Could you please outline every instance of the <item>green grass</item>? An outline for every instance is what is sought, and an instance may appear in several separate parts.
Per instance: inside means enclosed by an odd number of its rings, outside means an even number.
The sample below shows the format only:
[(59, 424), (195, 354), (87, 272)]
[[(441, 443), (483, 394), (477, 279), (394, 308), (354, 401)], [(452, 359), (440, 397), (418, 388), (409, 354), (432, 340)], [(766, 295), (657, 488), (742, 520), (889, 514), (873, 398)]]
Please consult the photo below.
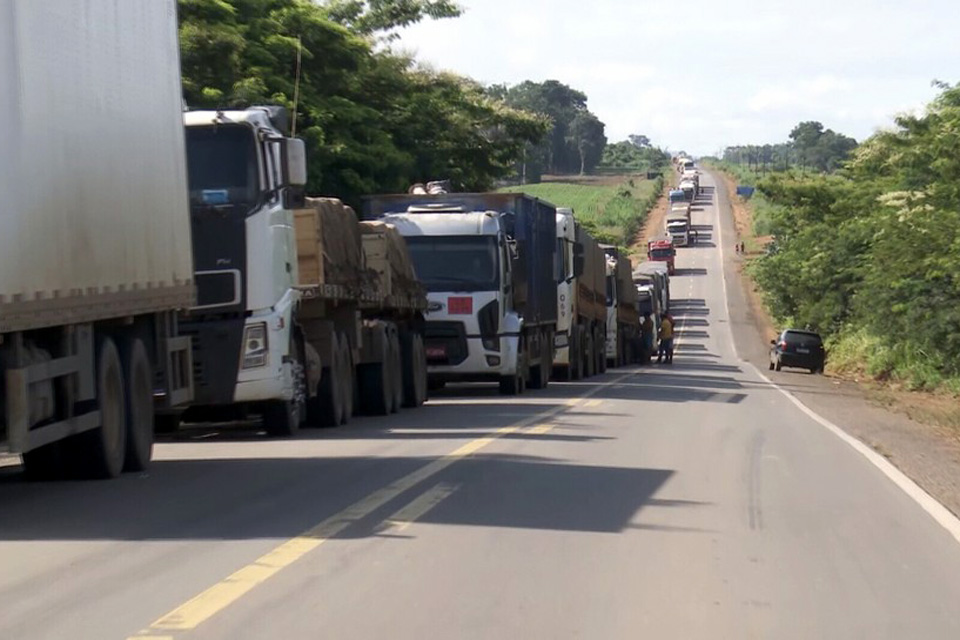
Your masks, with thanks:
[(659, 195), (661, 182), (657, 180), (647, 180), (641, 175), (624, 176), (618, 181), (606, 180), (601, 184), (586, 178), (582, 182), (572, 177), (570, 182), (548, 182), (503, 188), (503, 193), (520, 191), (549, 202), (555, 206), (572, 208), (576, 216), (601, 242), (626, 246), (630, 244)]

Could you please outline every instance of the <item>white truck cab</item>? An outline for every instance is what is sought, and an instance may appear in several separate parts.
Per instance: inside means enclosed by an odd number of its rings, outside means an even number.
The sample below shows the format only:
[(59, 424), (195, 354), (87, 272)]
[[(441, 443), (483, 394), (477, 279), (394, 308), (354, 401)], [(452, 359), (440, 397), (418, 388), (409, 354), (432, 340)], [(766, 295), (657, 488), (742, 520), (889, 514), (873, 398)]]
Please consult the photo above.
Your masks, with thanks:
[(278, 107), (253, 107), (240, 111), (197, 111), (185, 113), (193, 250), (198, 303), (182, 326), (194, 339), (194, 366), (197, 376), (195, 401), (198, 406), (221, 406), (239, 403), (260, 403), (283, 411), (302, 397), (303, 362), (291, 355), (291, 331), (294, 325), (293, 314), (300, 295), (297, 289), (297, 256), (292, 211), (302, 203), (302, 189), (306, 182), (306, 166), (303, 142), (286, 136), (286, 112)]
[(554, 364), (562, 366), (570, 366), (570, 342), (571, 330), (575, 322), (575, 299), (577, 294), (575, 287), (574, 257), (576, 248), (576, 226), (573, 209), (568, 208), (557, 208), (556, 222), (557, 234), (557, 299), (558, 303), (557, 318), (557, 329), (554, 339)]
[(456, 213), (445, 212), (431, 213), (426, 209), (382, 216), (381, 220), (394, 225), (405, 238), (416, 268), (418, 278), (428, 291), (426, 355), (431, 378), (442, 381), (515, 379), (520, 373), (519, 344), (522, 321), (520, 315), (513, 307), (510, 292), (513, 282), (511, 244), (499, 214), (493, 210)]

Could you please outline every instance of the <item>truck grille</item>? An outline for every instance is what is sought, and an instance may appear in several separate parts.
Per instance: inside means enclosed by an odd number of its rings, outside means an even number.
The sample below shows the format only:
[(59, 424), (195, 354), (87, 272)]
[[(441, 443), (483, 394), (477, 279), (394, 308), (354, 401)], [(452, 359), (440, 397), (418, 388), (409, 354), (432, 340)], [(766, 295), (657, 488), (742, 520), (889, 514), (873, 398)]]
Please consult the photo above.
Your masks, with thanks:
[[(434, 365), (457, 365), (465, 361), (468, 356), (468, 347), (464, 325), (460, 322), (440, 321), (427, 321), (425, 325), (424, 335), (425, 339), (425, 345), (428, 355), (428, 363)], [(444, 355), (432, 355), (436, 353), (441, 353)]]

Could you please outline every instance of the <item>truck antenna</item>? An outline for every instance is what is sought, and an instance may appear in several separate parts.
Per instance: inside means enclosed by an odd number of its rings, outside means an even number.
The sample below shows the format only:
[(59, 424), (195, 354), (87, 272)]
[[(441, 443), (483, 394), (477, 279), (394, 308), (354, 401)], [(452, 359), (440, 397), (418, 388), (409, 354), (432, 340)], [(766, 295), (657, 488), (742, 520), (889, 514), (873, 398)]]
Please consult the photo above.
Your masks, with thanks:
[(297, 35), (297, 42), (296, 70), (293, 103), (292, 125), (291, 130), (291, 137), (296, 137), (296, 130), (298, 110), (299, 90), (301, 76), (302, 50), (302, 43), (301, 36)]

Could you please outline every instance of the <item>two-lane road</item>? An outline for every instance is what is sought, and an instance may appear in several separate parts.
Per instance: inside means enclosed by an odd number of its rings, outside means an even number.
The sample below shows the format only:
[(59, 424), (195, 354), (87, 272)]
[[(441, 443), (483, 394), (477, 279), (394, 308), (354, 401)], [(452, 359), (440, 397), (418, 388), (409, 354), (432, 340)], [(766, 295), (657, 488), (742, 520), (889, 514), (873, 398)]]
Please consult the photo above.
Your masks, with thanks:
[[(581, 383), (552, 383), (547, 390), (508, 400), (483, 387), (453, 388), (419, 410), (286, 440), (265, 440), (251, 432), (195, 430), (158, 445), (151, 473), (103, 483), (27, 484), (10, 472), (0, 478), (0, 639), (253, 638), (960, 638), (960, 543), (877, 465), (804, 412), (736, 355), (730, 331), (721, 254), (729, 223), (719, 213), (713, 181), (707, 175), (692, 216), (701, 240), (697, 247), (680, 250), (672, 291), (679, 338), (674, 365), (621, 369)], [(804, 385), (804, 373), (789, 382)]]

